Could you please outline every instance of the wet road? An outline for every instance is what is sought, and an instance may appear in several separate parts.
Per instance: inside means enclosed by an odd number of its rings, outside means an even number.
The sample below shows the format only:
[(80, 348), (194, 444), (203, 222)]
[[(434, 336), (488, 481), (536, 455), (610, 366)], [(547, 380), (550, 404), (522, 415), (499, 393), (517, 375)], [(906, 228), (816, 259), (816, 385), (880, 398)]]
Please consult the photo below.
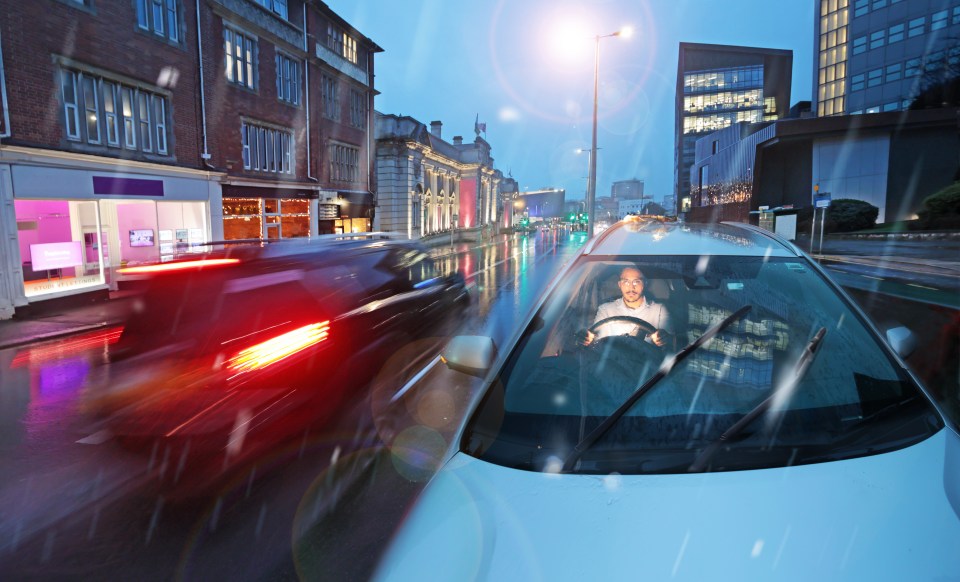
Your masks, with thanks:
[[(362, 579), (394, 527), (384, 512), (367, 520), (360, 512), (341, 523), (348, 501), (364, 494), (378, 494), (380, 468), (391, 466), (398, 483), (390, 485), (390, 511), (401, 510), (431, 472), (431, 461), (447, 443), (471, 395), (469, 385), (448, 395), (416, 395), (417, 410), (405, 410), (411, 398), (393, 398), (415, 362), (429, 361), (442, 339), (424, 339), (404, 348), (383, 368), (368, 398), (356, 401), (333, 428), (310, 432), (198, 499), (171, 501), (157, 489), (156, 474), (177, 472), (176, 462), (155, 449), (148, 455), (129, 453), (78, 415), (78, 392), (88, 371), (106, 356), (116, 334), (100, 332), (0, 353), (0, 541), (0, 572), (15, 579), (295, 579), (302, 576), (332, 579)], [(497, 238), (481, 248), (469, 249), (462, 244), (432, 251), (441, 271), (461, 271), (477, 300), (470, 316), (457, 323), (461, 333), (484, 333), (501, 342), (511, 335), (555, 272), (582, 245), (582, 237), (562, 231), (550, 231), (527, 237)], [(319, 533), (339, 540), (334, 550), (355, 568), (326, 570), (314, 558), (327, 548), (314, 540)], [(383, 448), (379, 432), (391, 436), (392, 448)]]

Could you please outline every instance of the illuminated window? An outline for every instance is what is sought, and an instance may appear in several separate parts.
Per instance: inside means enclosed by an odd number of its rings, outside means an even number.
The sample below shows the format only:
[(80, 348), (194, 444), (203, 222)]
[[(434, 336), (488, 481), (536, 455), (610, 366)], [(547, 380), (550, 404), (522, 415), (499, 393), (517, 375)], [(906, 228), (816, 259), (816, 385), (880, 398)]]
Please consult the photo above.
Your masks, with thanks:
[(336, 53), (352, 63), (359, 64), (359, 57), (356, 39), (346, 32), (332, 23), (328, 23), (327, 36), (327, 47), (332, 51)]
[(226, 77), (229, 82), (251, 89), (257, 89), (257, 71), (258, 47), (256, 38), (241, 32), (225, 27), (224, 32), (225, 72)]
[[(152, 153), (167, 154), (168, 132), (167, 116), (168, 112), (167, 97), (143, 89), (126, 86), (112, 79), (108, 79), (82, 71), (63, 68), (60, 72), (61, 89), (66, 137), (70, 141), (111, 148)], [(120, 137), (122, 119), (124, 140)]]

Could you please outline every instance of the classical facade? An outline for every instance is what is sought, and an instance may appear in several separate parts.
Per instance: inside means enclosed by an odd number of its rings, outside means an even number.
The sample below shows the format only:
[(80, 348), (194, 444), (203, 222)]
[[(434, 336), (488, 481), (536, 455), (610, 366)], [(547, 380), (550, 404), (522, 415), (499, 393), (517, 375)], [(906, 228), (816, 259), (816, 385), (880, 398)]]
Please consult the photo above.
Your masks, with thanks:
[(480, 236), (486, 227), (495, 228), (502, 209), (500, 186), (503, 174), (494, 168), (490, 145), (478, 135), (473, 143), (466, 143), (457, 135), (450, 144), (442, 139), (442, 122), (431, 122), (430, 127), (410, 117), (385, 114), (376, 112), (376, 168), (378, 185), (375, 230), (404, 233), (413, 239), (457, 229), (467, 236)]

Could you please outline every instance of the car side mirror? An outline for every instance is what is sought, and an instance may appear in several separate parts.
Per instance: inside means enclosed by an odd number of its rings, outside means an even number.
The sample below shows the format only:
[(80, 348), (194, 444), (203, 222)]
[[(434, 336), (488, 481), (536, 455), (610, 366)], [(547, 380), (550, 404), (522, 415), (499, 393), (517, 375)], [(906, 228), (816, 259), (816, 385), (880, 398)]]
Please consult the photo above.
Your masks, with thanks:
[(907, 328), (903, 326), (899, 326), (886, 330), (886, 337), (887, 341), (897, 354), (904, 358), (908, 357), (915, 350), (917, 343), (916, 336)]
[(455, 336), (441, 353), (441, 359), (450, 369), (476, 377), (483, 378), (491, 368), (497, 356), (497, 349), (493, 340), (485, 336)]

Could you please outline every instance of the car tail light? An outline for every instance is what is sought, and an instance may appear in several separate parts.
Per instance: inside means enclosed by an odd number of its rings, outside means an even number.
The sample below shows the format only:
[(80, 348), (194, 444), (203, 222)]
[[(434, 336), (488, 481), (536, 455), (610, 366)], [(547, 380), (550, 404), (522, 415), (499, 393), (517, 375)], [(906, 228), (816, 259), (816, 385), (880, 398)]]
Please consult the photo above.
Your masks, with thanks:
[(329, 335), (329, 320), (304, 326), (280, 335), (241, 351), (227, 361), (226, 366), (229, 371), (233, 373), (232, 378), (244, 373), (262, 369), (287, 358), (328, 339)]
[(193, 260), (129, 267), (118, 269), (118, 273), (125, 274), (147, 274), (205, 268), (238, 264), (241, 260), (233, 258), (226, 258), (222, 259), (213, 259)]

